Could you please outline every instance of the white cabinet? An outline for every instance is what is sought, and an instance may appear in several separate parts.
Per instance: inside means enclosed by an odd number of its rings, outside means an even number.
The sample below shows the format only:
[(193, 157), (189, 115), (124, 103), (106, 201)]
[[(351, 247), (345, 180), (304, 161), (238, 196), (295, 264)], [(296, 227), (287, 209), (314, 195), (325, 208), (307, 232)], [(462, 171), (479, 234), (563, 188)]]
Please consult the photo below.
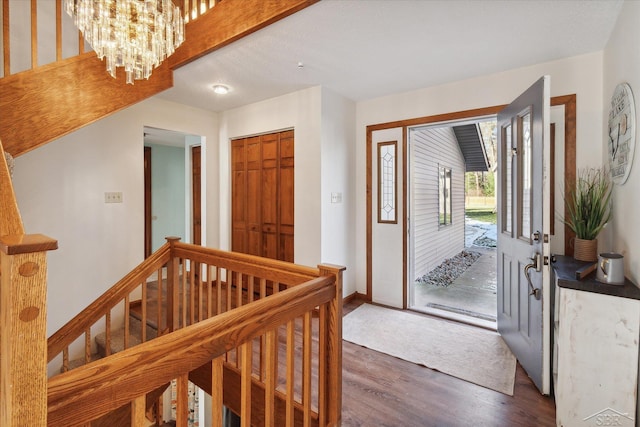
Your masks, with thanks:
[[(566, 427), (583, 426), (635, 426), (638, 386), (638, 344), (640, 336), (640, 300), (621, 296), (616, 296), (585, 290), (566, 288), (557, 277), (554, 307), (554, 360), (553, 366), (557, 425)], [(591, 280), (590, 286), (609, 286)], [(578, 287), (586, 282), (573, 280)]]

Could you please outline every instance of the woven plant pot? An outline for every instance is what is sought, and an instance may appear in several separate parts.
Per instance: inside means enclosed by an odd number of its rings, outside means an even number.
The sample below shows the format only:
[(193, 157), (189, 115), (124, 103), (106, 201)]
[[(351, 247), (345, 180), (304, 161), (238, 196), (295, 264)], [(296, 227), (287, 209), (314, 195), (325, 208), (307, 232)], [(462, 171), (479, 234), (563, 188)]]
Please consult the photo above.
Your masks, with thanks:
[(581, 239), (576, 237), (574, 244), (574, 257), (576, 260), (593, 262), (597, 261), (597, 239), (589, 240)]

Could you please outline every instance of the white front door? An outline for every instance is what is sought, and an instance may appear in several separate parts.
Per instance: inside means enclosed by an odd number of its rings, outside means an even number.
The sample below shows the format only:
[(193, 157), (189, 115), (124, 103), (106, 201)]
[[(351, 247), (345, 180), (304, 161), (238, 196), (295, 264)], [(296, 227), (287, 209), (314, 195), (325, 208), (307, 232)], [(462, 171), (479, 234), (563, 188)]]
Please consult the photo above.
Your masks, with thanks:
[(544, 76), (498, 114), (498, 162), (499, 167), (498, 200), (499, 204), (497, 266), (498, 288), (498, 307), (497, 320), (498, 330), (520, 363), (542, 393), (550, 393), (550, 347), (549, 336), (550, 292), (548, 259), (549, 253), (548, 237), (550, 228), (549, 147), (549, 119), (550, 101), (549, 76)]
[(402, 308), (404, 303), (403, 284), (404, 280), (403, 237), (403, 219), (404, 211), (402, 190), (403, 186), (403, 127), (372, 132), (371, 156), (372, 162), (371, 168), (372, 174), (372, 213), (371, 218), (372, 260), (371, 264), (372, 272), (371, 278), (372, 298), (373, 302), (394, 307)]

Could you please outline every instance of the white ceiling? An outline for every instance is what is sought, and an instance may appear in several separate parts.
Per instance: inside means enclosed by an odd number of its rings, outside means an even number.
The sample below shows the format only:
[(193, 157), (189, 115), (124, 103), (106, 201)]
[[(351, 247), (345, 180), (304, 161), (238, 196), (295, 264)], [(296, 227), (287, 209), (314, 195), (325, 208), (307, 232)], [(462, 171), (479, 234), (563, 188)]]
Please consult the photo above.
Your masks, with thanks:
[[(532, 0), (528, 1), (468, 0), (434, 1), (384, 0), (323, 0), (295, 14), (176, 70), (174, 77), (174, 87), (160, 94), (161, 98), (213, 111), (222, 111), (281, 95), (320, 84), (354, 101), (364, 100), (470, 78), (557, 59), (603, 50), (621, 9), (622, 0)], [(231, 87), (231, 92), (223, 96), (214, 94), (210, 87), (215, 83), (223, 83)]]

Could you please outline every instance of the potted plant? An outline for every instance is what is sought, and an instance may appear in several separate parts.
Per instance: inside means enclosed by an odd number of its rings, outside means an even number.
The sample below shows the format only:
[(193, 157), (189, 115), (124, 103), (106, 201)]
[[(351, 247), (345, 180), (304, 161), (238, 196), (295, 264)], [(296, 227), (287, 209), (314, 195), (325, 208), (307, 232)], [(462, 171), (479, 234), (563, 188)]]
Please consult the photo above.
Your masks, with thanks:
[(575, 188), (569, 192), (566, 202), (566, 213), (563, 221), (576, 235), (574, 246), (574, 258), (583, 261), (597, 261), (597, 236), (605, 225), (610, 219), (612, 214), (610, 204), (612, 192), (612, 184), (608, 173), (603, 168), (588, 168), (579, 171)]

